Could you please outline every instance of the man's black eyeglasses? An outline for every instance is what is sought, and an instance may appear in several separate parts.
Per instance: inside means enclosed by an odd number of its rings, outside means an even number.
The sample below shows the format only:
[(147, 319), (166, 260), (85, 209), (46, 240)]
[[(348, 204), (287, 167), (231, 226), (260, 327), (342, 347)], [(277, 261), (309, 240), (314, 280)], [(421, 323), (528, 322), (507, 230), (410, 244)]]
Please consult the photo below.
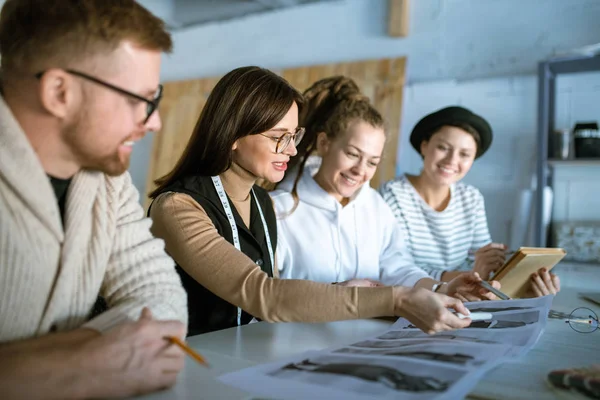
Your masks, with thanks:
[[(146, 116), (143, 123), (146, 124), (150, 117), (157, 109), (162, 98), (163, 90), (163, 86), (159, 84), (158, 89), (152, 101), (144, 97), (126, 90), (118, 87), (94, 77), (78, 71), (69, 69), (65, 69), (67, 73), (77, 76), (95, 83), (127, 96), (146, 103)], [(40, 79), (46, 71), (41, 71), (34, 76), (38, 79)]]

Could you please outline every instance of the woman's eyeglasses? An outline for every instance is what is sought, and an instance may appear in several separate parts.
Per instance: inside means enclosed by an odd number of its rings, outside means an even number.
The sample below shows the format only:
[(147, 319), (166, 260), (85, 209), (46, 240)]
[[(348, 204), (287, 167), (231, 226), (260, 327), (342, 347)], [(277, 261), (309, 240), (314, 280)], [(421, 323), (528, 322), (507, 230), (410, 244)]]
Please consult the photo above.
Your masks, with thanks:
[(302, 127), (298, 127), (293, 133), (288, 131), (289, 132), (284, 132), (281, 136), (275, 137), (269, 136), (261, 132), (260, 135), (268, 138), (276, 142), (276, 148), (275, 152), (279, 154), (283, 152), (289, 146), (292, 141), (294, 141), (295, 146), (298, 146), (301, 141), (303, 137), (306, 129)]

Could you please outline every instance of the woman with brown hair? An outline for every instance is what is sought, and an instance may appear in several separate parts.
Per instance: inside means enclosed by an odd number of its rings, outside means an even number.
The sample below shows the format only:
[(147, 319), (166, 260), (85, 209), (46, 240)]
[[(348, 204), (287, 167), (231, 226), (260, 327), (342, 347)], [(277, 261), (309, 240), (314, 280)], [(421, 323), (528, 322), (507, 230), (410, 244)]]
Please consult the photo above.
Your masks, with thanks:
[[(299, 121), (306, 129), (305, 139), (298, 147), (298, 156), (292, 161), (298, 164), (272, 194), (279, 220), (278, 265), (281, 278), (306, 279), (322, 282), (334, 282), (343, 281), (342, 285), (370, 284), (379, 281), (384, 284), (420, 287), (468, 300), (479, 300), (481, 296), (480, 277), (475, 273), (461, 275), (446, 285), (432, 278), (415, 264), (406, 248), (405, 240), (390, 209), (378, 193), (368, 185), (381, 159), (386, 138), (383, 118), (360, 91), (356, 83), (347, 77), (339, 76), (321, 79), (304, 92), (305, 103)], [(485, 296), (494, 297), (488, 291)]]
[(278, 280), (274, 252), (277, 247), (277, 227), (275, 215), (268, 193), (256, 184), (259, 179), (274, 182), (281, 181), (305, 129), (298, 127), (298, 111), (303, 102), (301, 95), (282, 78), (267, 70), (256, 67), (244, 67), (231, 71), (218, 82), (208, 99), (185, 151), (173, 170), (158, 181), (158, 188), (150, 195), (154, 199), (149, 212), (154, 222), (152, 229), (155, 235), (164, 239), (167, 251), (174, 259), (188, 295), (190, 335), (247, 324), (255, 318), (266, 321), (324, 322), (337, 320), (389, 316), (404, 316), (425, 332), (433, 332), (467, 327), (471, 320), (462, 320), (447, 310), (448, 306), (462, 313), (469, 313), (459, 300), (425, 290), (405, 287), (345, 287), (302, 280)]

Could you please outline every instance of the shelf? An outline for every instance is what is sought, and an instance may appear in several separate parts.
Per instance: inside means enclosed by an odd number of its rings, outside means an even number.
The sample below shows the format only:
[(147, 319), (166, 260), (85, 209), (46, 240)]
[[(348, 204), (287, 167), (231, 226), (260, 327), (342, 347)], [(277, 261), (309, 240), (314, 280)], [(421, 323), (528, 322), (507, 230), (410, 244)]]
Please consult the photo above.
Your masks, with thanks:
[(600, 158), (594, 158), (592, 159), (569, 159), (565, 160), (559, 159), (549, 159), (548, 164), (552, 166), (600, 166)]
[[(549, 144), (549, 135), (554, 129), (556, 98), (556, 79), (558, 75), (574, 73), (600, 71), (600, 54), (586, 55), (575, 55), (577, 54), (552, 58), (538, 63), (538, 95), (537, 130), (537, 154), (541, 155), (536, 159), (536, 181), (538, 189), (552, 184), (551, 179), (552, 171), (562, 167), (585, 167), (600, 166), (600, 159), (576, 159), (570, 160), (548, 159), (544, 156), (548, 154)], [(533, 234), (533, 245), (537, 247), (544, 247), (548, 239), (545, 222), (546, 218), (545, 213), (548, 203), (544, 190), (538, 190), (535, 195)]]
[(570, 268), (587, 268), (600, 269), (600, 262), (596, 261), (597, 262), (588, 262), (572, 260), (566, 260), (562, 259), (557, 265), (557, 267)]
[(552, 59), (547, 61), (551, 72), (555, 74), (564, 74), (596, 71), (600, 70), (600, 55), (575, 55)]

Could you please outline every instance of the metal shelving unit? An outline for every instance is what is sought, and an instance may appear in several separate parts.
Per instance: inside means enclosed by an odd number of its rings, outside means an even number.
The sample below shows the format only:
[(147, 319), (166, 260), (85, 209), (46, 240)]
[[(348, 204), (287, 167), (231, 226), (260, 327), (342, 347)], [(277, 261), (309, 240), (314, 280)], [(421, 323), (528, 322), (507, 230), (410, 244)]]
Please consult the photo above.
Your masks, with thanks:
[(538, 63), (538, 92), (537, 163), (536, 169), (537, 177), (536, 205), (534, 219), (534, 246), (545, 247), (548, 239), (543, 225), (544, 195), (543, 188), (552, 184), (552, 166), (557, 164), (566, 165), (600, 165), (600, 161), (590, 160), (551, 160), (548, 155), (549, 143), (549, 135), (554, 129), (556, 90), (556, 76), (563, 74), (600, 71), (600, 54), (589, 56), (578, 55), (551, 59)]
[(550, 167), (559, 166), (600, 166), (600, 159), (570, 159), (566, 160), (560, 159), (548, 159), (547, 161)]

